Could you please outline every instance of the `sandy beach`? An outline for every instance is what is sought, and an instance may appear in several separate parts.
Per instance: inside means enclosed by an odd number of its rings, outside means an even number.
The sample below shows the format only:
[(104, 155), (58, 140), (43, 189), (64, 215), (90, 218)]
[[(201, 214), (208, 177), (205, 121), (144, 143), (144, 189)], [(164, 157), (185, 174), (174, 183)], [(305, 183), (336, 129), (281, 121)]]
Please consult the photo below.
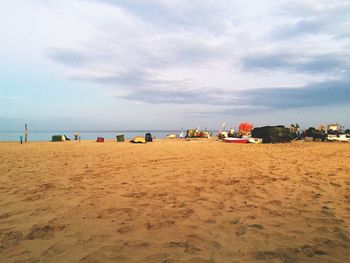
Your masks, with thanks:
[(48, 142), (20, 144), (16, 143), (0, 143), (0, 262), (202, 262), (348, 262), (350, 254), (350, 143), (316, 143), (294, 142), (290, 144), (260, 145), (245, 145), (227, 144), (213, 140), (200, 139), (191, 141), (163, 140), (145, 144), (118, 143), (114, 142), (97, 143), (92, 141), (53, 143)]

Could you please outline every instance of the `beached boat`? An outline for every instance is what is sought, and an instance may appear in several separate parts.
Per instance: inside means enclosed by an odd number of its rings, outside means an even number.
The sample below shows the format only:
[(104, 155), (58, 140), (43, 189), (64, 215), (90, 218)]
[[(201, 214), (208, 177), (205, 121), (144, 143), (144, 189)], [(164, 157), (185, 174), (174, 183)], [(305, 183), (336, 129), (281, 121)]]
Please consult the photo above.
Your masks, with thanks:
[(250, 143), (259, 144), (263, 142), (263, 139), (259, 138), (248, 138), (248, 142)]
[(228, 138), (228, 133), (224, 131), (222, 131), (217, 134), (219, 135), (217, 135), (219, 140), (224, 140), (222, 139)]
[(329, 141), (335, 141), (346, 142), (350, 142), (350, 138), (347, 137), (346, 134), (328, 134), (326, 139)]
[(137, 136), (133, 138), (134, 139), (129, 142), (136, 143), (146, 143), (146, 139), (145, 138), (140, 136)]
[(52, 138), (52, 142), (64, 141), (71, 140), (65, 135), (53, 135)]
[(233, 143), (244, 144), (248, 143), (248, 140), (247, 139), (237, 138), (233, 138), (229, 137), (227, 138), (223, 138), (222, 141), (226, 143)]

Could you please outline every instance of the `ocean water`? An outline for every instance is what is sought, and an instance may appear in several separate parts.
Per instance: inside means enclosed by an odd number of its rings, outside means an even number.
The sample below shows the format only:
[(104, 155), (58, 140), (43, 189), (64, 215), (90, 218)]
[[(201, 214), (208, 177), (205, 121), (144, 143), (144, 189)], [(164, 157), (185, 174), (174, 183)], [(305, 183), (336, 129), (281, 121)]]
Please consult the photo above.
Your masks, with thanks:
[[(82, 140), (96, 140), (97, 137), (102, 137), (106, 140), (116, 140), (116, 134), (124, 134), (126, 140), (129, 140), (136, 136), (144, 136), (146, 132), (150, 132), (154, 138), (163, 138), (169, 134), (175, 134), (179, 135), (181, 132), (180, 130), (176, 131), (158, 131), (160, 130), (154, 131), (149, 131), (81, 131), (77, 131)], [(51, 141), (52, 135), (65, 135), (72, 140), (74, 139), (74, 135), (75, 131), (28, 131), (28, 141)], [(5, 131), (1, 132), (0, 130), (0, 141), (8, 142), (9, 141), (19, 141), (21, 135), (24, 141), (24, 132), (15, 131), (7, 132)]]

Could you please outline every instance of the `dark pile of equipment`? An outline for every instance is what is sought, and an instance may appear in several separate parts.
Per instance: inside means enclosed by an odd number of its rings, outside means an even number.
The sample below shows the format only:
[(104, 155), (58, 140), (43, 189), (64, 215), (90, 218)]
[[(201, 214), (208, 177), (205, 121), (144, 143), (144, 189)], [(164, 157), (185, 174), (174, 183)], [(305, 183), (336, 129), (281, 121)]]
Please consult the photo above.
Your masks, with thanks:
[(297, 138), (297, 134), (289, 129), (282, 125), (277, 125), (279, 126), (267, 126), (255, 128), (252, 131), (252, 137), (256, 138), (260, 138), (263, 139), (263, 143), (279, 143), (290, 142), (295, 139)]
[(324, 142), (326, 140), (327, 136), (325, 130), (321, 129), (317, 129), (313, 127), (311, 127), (306, 130), (305, 130), (303, 135), (305, 139), (306, 138), (310, 138), (314, 141), (320, 141)]

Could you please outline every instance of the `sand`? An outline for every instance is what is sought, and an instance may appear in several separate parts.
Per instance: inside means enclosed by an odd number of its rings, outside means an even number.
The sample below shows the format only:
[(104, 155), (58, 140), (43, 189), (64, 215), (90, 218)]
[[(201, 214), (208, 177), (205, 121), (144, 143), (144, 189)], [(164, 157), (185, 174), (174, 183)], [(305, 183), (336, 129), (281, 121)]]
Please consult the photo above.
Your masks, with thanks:
[(0, 143), (0, 262), (196, 262), (349, 262), (350, 254), (350, 143), (316, 143), (294, 142), (290, 144), (264, 145), (238, 145), (203, 139), (194, 141), (166, 140), (140, 145), (112, 142), (98, 143), (89, 141), (56, 143)]

